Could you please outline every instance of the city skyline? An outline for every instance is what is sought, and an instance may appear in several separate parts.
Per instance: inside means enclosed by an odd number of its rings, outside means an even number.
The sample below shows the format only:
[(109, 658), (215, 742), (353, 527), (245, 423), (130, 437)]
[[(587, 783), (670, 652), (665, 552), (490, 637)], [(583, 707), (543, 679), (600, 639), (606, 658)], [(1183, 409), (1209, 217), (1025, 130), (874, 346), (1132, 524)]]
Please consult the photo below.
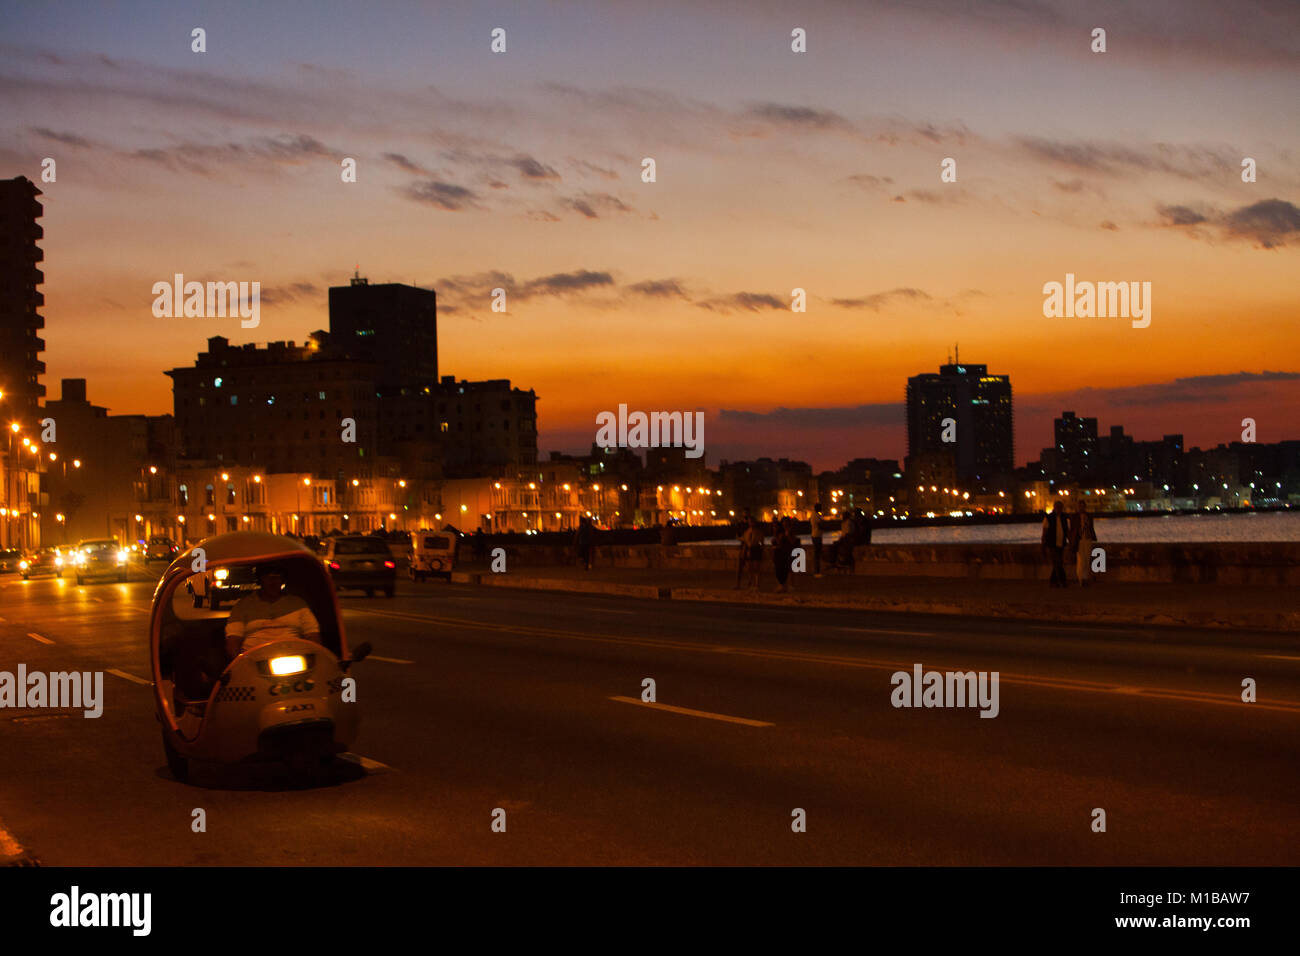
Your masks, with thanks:
[[(207, 53), (190, 51), (191, 13), (166, 11), (127, 26), (104, 11), (18, 12), (6, 43), (4, 172), (31, 177), (44, 192), (47, 380), (84, 376), (114, 413), (161, 413), (171, 406), (163, 368), (184, 364), (212, 334), (244, 341), (303, 340), (324, 321), (326, 289), (361, 273), (438, 290), (445, 369), (466, 379), (504, 375), (540, 396), (541, 449), (583, 450), (601, 408), (698, 408), (708, 415), (710, 461), (776, 452), (831, 466), (851, 455), (903, 456), (902, 388), (908, 375), (937, 366), (952, 344), (1014, 377), (1017, 393), (1016, 464), (1050, 442), (1052, 414), (1073, 407), (1147, 435), (1180, 430), (1192, 446), (1233, 441), (1245, 416), (1258, 420), (1260, 441), (1283, 439), (1282, 422), (1300, 420), (1300, 371), (1285, 364), (1300, 343), (1290, 282), (1300, 224), (1296, 102), (1283, 94), (1296, 45), (1282, 15), (1263, 5), (1225, 41), (1209, 4), (1079, 13), (1066, 4), (1031, 5), (995, 22), (954, 2), (924, 7), (813, 5), (799, 14), (809, 53), (790, 52), (791, 14), (752, 4), (741, 18), (681, 5), (584, 18), (585, 4), (503, 14), (511, 43), (503, 55), (488, 50), (496, 13), (455, 5), (427, 22), (398, 11), (334, 7), (335, 32), (300, 37), (292, 13), (237, 6), (209, 14)], [(180, 272), (199, 279), (261, 281), (263, 316), (255, 333), (231, 319), (153, 319), (151, 285)], [(1138, 330), (1122, 319), (1045, 319), (1042, 287), (1071, 273), (1085, 280), (1152, 282), (1152, 325)], [(1109, 52), (1088, 50), (1095, 17), (1107, 21)], [(357, 183), (340, 181), (342, 158), (357, 159)], [(40, 181), (43, 158), (58, 160), (58, 181)], [(1242, 157), (1258, 162), (1258, 182), (1242, 182)], [(940, 181), (942, 159), (956, 159), (957, 182)], [(789, 311), (793, 289), (807, 292), (807, 313)], [(645, 156), (657, 159), (657, 182), (640, 180)], [(491, 312), (492, 289), (507, 291), (507, 312)], [(383, 44), (383, 66), (366, 55)]]

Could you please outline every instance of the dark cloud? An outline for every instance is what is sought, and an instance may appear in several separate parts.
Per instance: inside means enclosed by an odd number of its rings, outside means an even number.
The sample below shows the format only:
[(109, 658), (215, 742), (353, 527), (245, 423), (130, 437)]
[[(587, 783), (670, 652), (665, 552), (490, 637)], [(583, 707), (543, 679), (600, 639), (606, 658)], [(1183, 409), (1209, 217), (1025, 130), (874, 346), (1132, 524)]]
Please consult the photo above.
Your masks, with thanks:
[(267, 155), (277, 158), (292, 160), (305, 157), (321, 157), (334, 155), (335, 151), (329, 149), (313, 137), (303, 134), (282, 134), (276, 137), (259, 137), (253, 142)]
[(1194, 145), (1190, 146), (1159, 143), (1136, 146), (1120, 143), (1057, 140), (1038, 137), (1020, 137), (1015, 142), (1018, 147), (1051, 164), (1102, 175), (1119, 176), (1132, 174), (1163, 173), (1186, 179), (1200, 180), (1204, 179), (1223, 180), (1238, 169), (1239, 154), (1222, 148)]
[(1206, 216), (1188, 206), (1180, 205), (1163, 205), (1157, 207), (1158, 214), (1165, 220), (1165, 224), (1172, 226), (1188, 226), (1197, 225), (1208, 221)]
[(560, 199), (561, 206), (578, 212), (586, 218), (594, 219), (599, 217), (599, 212), (613, 212), (624, 213), (631, 212), (632, 208), (617, 197), (607, 193), (585, 193), (578, 196)]
[(835, 428), (862, 426), (902, 426), (906, 421), (905, 404), (898, 402), (867, 404), (853, 406), (818, 408), (793, 408), (781, 407), (765, 412), (731, 409), (720, 409), (720, 418), (723, 422), (774, 427), (781, 426), (794, 426), (802, 429)]
[(886, 185), (892, 185), (894, 181), (891, 177), (881, 177), (870, 174), (855, 174), (847, 177), (847, 180), (865, 189), (878, 189)]
[(439, 308), (443, 297), (452, 298), (461, 301), (480, 296), (487, 297), (494, 288), (504, 288), (508, 295), (517, 294), (518, 288), (513, 275), (501, 271), (493, 270), (472, 274), (465, 274), (441, 278), (435, 283), (434, 287), (440, 297)]
[(1110, 231), (1118, 231), (1119, 227), (1114, 222), (1106, 219), (1099, 224), (1099, 228)]
[(82, 148), (88, 148), (91, 144), (89, 140), (72, 133), (58, 132), (42, 127), (36, 127), (31, 130), (41, 137), (71, 146)]
[(409, 199), (449, 211), (458, 211), (474, 207), (477, 196), (474, 192), (464, 187), (434, 180), (425, 180), (411, 183), (399, 191)]
[[(1227, 212), (1208, 207), (1197, 208), (1191, 205), (1159, 205), (1156, 210), (1164, 226), (1175, 228), (1204, 226), (1222, 239), (1251, 241), (1263, 249), (1275, 249), (1295, 241), (1300, 234), (1300, 207), (1282, 199), (1270, 198)], [(1205, 231), (1193, 228), (1187, 234), (1198, 238), (1205, 236)]]
[(728, 295), (715, 297), (695, 302), (697, 306), (708, 310), (721, 312), (740, 311), (758, 312), (765, 310), (786, 310), (790, 304), (775, 296), (768, 294), (748, 292), (739, 292)]
[(607, 179), (611, 180), (615, 180), (619, 178), (618, 173), (614, 170), (599, 166), (585, 160), (569, 158), (569, 163), (581, 171)]
[(543, 164), (531, 156), (521, 155), (507, 161), (512, 166), (527, 180), (556, 180), (560, 179), (558, 172), (550, 166)]
[(820, 129), (845, 128), (849, 126), (848, 121), (835, 112), (807, 107), (784, 105), (770, 102), (754, 105), (745, 114), (750, 117), (776, 123)]
[(262, 136), (252, 138), (247, 143), (229, 142), (216, 144), (185, 142), (170, 146), (135, 149), (125, 154), (128, 158), (154, 162), (171, 169), (209, 176), (218, 171), (233, 168), (261, 168), (278, 165), (294, 165), (306, 159), (338, 156), (340, 152), (307, 135), (286, 133), (274, 137)]
[(565, 199), (560, 201), (564, 206), (578, 212), (587, 218), (592, 219), (598, 218), (598, 215), (589, 203), (581, 199)]
[(866, 309), (877, 311), (885, 305), (895, 299), (924, 300), (931, 300), (932, 296), (922, 290), (908, 287), (902, 287), (857, 298), (836, 298), (831, 300), (832, 304), (845, 308), (858, 309)]
[(1114, 407), (1149, 407), (1187, 403), (1192, 404), (1204, 402), (1209, 392), (1226, 390), (1241, 386), (1277, 381), (1300, 381), (1300, 371), (1265, 371), (1258, 372), (1241, 372), (1181, 377), (1169, 382), (1145, 384), (1135, 386), (1106, 389), (1083, 389), (1079, 394), (1085, 398), (1090, 395), (1104, 396), (1104, 400)]
[(615, 285), (611, 273), (583, 270), (565, 273), (558, 273), (532, 280), (525, 284), (520, 293), (525, 296), (544, 294), (562, 294), (585, 291), (593, 288)]
[(305, 298), (313, 298), (321, 295), (323, 290), (315, 284), (310, 282), (296, 282), (287, 286), (263, 288), (260, 294), (259, 300), (262, 304), (277, 305)]
[(678, 279), (649, 280), (633, 284), (627, 287), (627, 291), (634, 294), (654, 298), (687, 298), (687, 293)]
[(1273, 248), (1281, 246), (1294, 239), (1300, 231), (1300, 208), (1289, 202), (1278, 199), (1268, 199), (1234, 211), (1225, 216), (1222, 223), (1224, 230), (1232, 236), (1251, 239), (1264, 248)]
[(428, 175), (427, 171), (422, 167), (405, 156), (398, 153), (389, 152), (382, 154), (382, 158), (397, 166), (405, 171), (422, 175)]

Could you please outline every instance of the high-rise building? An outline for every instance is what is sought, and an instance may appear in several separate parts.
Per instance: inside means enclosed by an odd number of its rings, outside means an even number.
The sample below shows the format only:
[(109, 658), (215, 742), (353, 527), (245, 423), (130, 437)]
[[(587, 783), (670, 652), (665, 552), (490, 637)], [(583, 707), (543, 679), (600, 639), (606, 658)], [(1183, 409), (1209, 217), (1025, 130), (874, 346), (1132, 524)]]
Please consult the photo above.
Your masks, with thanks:
[(989, 375), (986, 365), (965, 365), (958, 362), (941, 366), (938, 374), (926, 373), (908, 378), (906, 395), (909, 462), (951, 458), (956, 478), (966, 482), (986, 482), (1012, 473), (1014, 458), (1012, 391), (1008, 375)]
[(396, 283), (371, 285), (358, 274), (347, 286), (329, 288), (330, 334), (335, 345), (353, 357), (376, 363), (376, 382), (382, 394), (402, 393), (413, 394), (438, 383), (437, 324), (436, 292)]
[(1099, 470), (1098, 422), (1096, 418), (1080, 418), (1072, 411), (1063, 411), (1062, 416), (1054, 420), (1054, 430), (1056, 457), (1060, 467), (1061, 474), (1075, 480), (1088, 480)]
[(33, 182), (21, 176), (10, 180), (0, 180), (0, 393), (0, 410), (5, 414), (5, 424), (15, 420), (26, 426), (34, 426), (40, 417), (39, 408), (46, 389), (39, 379), (46, 369), (39, 356), (44, 350), (44, 341), (38, 334), (44, 327), (44, 319), (37, 311), (44, 303), (44, 296), (37, 288), (45, 280), (38, 266), (45, 256), (37, 243), (43, 236), (43, 228), (36, 222), (43, 214), (43, 207), (36, 197), (42, 194)]

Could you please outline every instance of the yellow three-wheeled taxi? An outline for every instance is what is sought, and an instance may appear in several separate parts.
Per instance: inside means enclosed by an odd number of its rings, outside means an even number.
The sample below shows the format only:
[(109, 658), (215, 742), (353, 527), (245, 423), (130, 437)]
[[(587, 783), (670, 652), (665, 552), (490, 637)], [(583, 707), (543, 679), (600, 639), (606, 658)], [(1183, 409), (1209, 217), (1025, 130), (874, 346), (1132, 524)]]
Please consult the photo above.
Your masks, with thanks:
[[(227, 763), (281, 759), (299, 771), (320, 768), (349, 747), (358, 733), (359, 715), (353, 694), (345, 694), (348, 668), (370, 652), (365, 643), (349, 654), (333, 586), (318, 557), (294, 540), (266, 533), (236, 532), (210, 537), (179, 555), (166, 570), (155, 592), (150, 627), (150, 642), (157, 713), (168, 767), (178, 780), (187, 780), (190, 759)], [(302, 599), (319, 625), (319, 643), (300, 637), (278, 638), (227, 657), (226, 625), (234, 602), (256, 590), (254, 569), (273, 564), (284, 582), (283, 593)]]

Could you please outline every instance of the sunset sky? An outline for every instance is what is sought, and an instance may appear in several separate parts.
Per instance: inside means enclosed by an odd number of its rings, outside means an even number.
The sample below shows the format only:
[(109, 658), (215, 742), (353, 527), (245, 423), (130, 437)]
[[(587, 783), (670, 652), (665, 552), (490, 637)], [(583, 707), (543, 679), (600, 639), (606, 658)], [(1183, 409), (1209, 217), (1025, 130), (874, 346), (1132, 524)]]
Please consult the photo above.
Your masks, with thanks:
[[(212, 334), (237, 342), (301, 339), (327, 324), (326, 291), (353, 273), (437, 289), (442, 374), (508, 379), (539, 394), (540, 450), (586, 451), (602, 409), (704, 410), (707, 462), (769, 454), (834, 468), (853, 456), (902, 457), (905, 447), (901, 400), (908, 375), (937, 370), (957, 342), (963, 359), (1013, 378), (1019, 464), (1050, 442), (1051, 419), (1066, 407), (1146, 439), (1181, 431), (1192, 446), (1239, 440), (1243, 416), (1256, 418), (1260, 442), (1300, 437), (1300, 4), (1188, 2), (1104, 3), (930, 0), (907, 3), (140, 3), (12, 5), (0, 43), (0, 178), (27, 175), (44, 191), (47, 390), (56, 399), (60, 377), (87, 377), (91, 400), (121, 414), (172, 411), (167, 368), (190, 364)], [(188, 279), (261, 281), (261, 327), (243, 331), (237, 319), (153, 318), (151, 286), (180, 272)], [(1043, 318), (1043, 285), (1070, 272), (1083, 280), (1152, 282), (1152, 325), (1142, 330), (1119, 318)], [(509, 312), (490, 312), (490, 289), (506, 288)], [(39, 182), (42, 158), (56, 158), (57, 183)], [(357, 159), (358, 183), (341, 183), (342, 158)], [(507, 53), (489, 52), (492, 28), (507, 30)], [(792, 28), (806, 29), (808, 53), (790, 52)], [(1107, 30), (1107, 53), (1089, 51), (1094, 26)], [(808, 291), (807, 313), (789, 311), (794, 287)], [(957, 183), (940, 182), (942, 158), (956, 159)], [(657, 183), (641, 182), (641, 158), (656, 159)], [(206, 29), (207, 53), (190, 52), (193, 27)], [(1241, 181), (1242, 158), (1258, 161), (1258, 182)]]

